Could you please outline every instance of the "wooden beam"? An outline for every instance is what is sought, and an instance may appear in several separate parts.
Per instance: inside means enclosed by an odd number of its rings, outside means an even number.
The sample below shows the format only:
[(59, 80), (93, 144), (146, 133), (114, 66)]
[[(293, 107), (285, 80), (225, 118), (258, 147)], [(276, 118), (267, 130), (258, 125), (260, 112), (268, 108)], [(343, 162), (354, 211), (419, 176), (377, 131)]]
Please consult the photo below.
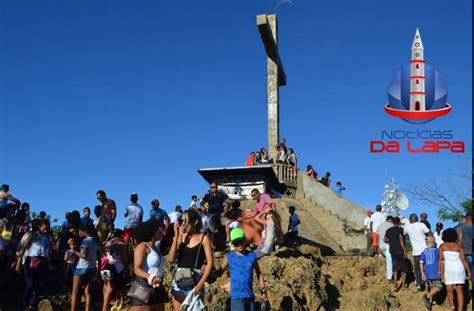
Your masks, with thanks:
[(267, 14), (257, 15), (257, 26), (263, 42), (267, 56), (273, 60), (277, 64), (278, 68), (278, 85), (282, 86), (286, 85), (286, 75), (284, 70), (283, 65), (278, 52), (278, 48), (272, 33), (272, 30), (267, 18)]

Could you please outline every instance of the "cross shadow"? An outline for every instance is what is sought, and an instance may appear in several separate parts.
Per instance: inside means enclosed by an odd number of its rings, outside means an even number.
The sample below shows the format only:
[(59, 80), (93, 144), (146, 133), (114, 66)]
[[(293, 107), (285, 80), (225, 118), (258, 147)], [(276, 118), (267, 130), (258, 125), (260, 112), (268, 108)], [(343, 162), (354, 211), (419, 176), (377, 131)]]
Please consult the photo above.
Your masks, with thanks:
[(294, 241), (286, 241), (290, 244), (285, 244), (291, 247), (296, 247), (306, 245), (314, 247), (319, 249), (321, 253), (321, 255), (326, 256), (331, 256), (336, 255), (336, 252), (331, 247), (303, 237), (299, 237)]
[(324, 276), (325, 280), (325, 290), (328, 296), (328, 297), (327, 301), (323, 304), (324, 309), (327, 310), (338, 310), (340, 307), (340, 303), (339, 299), (340, 297), (340, 293), (336, 286), (332, 285), (330, 282), (330, 276), (326, 275)]

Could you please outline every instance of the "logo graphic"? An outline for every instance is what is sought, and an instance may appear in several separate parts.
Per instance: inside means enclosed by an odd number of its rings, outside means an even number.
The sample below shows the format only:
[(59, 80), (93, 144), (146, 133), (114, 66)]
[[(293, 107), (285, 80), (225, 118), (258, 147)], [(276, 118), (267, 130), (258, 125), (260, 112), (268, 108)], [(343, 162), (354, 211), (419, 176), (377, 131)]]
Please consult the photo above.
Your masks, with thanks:
[(385, 107), (385, 110), (389, 115), (400, 118), (410, 123), (419, 124), (426, 123), (434, 119), (448, 114), (452, 110), (451, 105), (447, 103), (447, 87), (439, 72), (432, 67), (426, 65), (423, 54), (424, 50), (420, 34), (417, 27), (411, 50), (412, 52), (410, 64), (403, 67), (396, 73), (389, 86), (388, 91), (388, 103)]

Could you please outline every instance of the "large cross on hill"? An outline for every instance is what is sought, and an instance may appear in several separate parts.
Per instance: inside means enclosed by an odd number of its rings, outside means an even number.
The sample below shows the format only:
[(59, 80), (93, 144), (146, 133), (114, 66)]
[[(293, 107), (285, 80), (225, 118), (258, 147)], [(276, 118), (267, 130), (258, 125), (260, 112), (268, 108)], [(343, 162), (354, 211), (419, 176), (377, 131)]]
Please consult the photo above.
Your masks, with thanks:
[(262, 41), (264, 45), (267, 57), (267, 93), (268, 115), (268, 150), (271, 157), (276, 161), (277, 159), (277, 150), (275, 148), (279, 141), (279, 86), (283, 86), (286, 85), (286, 77), (282, 63), (278, 51), (278, 31), (276, 15), (269, 15), (263, 14), (261, 15), (257, 15), (257, 25)]

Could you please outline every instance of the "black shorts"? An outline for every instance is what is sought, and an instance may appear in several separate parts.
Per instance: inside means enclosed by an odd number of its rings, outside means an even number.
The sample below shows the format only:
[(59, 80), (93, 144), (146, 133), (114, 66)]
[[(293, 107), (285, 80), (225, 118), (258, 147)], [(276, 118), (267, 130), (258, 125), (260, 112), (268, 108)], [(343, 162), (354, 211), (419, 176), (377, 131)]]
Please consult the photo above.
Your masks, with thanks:
[(391, 253), (392, 261), (393, 272), (400, 271), (407, 273), (408, 272), (408, 268), (406, 263), (405, 258), (403, 253)]
[[(164, 286), (160, 286), (160, 287), (155, 288), (154, 292), (151, 296), (148, 302), (149, 303), (145, 303), (140, 300), (132, 298), (131, 297), (129, 302), (130, 306), (150, 306), (167, 303), (168, 299), (167, 293), (163, 287)], [(138, 277), (134, 280), (144, 285), (149, 286), (147, 280)]]

